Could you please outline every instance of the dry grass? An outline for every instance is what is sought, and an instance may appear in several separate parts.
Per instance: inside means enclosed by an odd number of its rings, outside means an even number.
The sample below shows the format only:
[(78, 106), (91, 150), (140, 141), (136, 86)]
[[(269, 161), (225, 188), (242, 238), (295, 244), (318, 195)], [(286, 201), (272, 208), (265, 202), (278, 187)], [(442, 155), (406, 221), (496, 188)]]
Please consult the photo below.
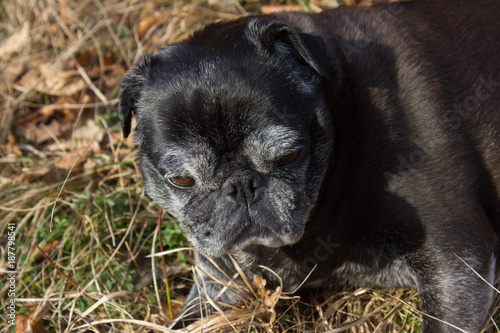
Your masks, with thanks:
[[(8, 226), (15, 226), (17, 321), (17, 332), (28, 331), (28, 327), (34, 332), (107, 332), (168, 331), (163, 274), (157, 256), (152, 259), (145, 257), (158, 247), (155, 233), (158, 208), (144, 194), (137, 158), (138, 153), (131, 140), (122, 139), (116, 108), (119, 82), (138, 56), (146, 51), (153, 53), (165, 44), (181, 39), (206, 24), (221, 19), (228, 19), (259, 10), (261, 3), (255, 0), (242, 3), (232, 0), (165, 1), (75, 0), (0, 0), (0, 106), (0, 235), (1, 255), (0, 266), (2, 280), (7, 267)], [(257, 279), (242, 287), (249, 295), (236, 307), (189, 328), (192, 332), (399, 332), (420, 331), (417, 293), (411, 291), (362, 289), (337, 292), (324, 291), (301, 298), (265, 288), (264, 282)], [(178, 309), (192, 282), (192, 252), (187, 250), (168, 255), (168, 270), (174, 307)], [(164, 219), (162, 241), (172, 248), (189, 247), (176, 221), (168, 217)], [(500, 304), (497, 303), (485, 331), (498, 332), (494, 322), (500, 319)], [(1, 308), (6, 309), (10, 284), (2, 281), (0, 287)], [(337, 1), (319, 0), (309, 2), (308, 10), (338, 5)], [(8, 317), (1, 311), (0, 330), (6, 333)], [(46, 259), (36, 248), (37, 243), (46, 254)]]

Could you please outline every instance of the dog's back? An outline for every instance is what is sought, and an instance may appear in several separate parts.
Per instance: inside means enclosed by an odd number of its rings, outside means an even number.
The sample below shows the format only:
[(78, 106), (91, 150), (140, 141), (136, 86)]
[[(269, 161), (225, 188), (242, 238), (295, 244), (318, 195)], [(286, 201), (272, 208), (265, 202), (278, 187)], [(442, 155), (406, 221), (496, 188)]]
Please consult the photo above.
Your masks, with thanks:
[[(422, 50), (426, 54), (427, 58), (437, 70), (432, 73), (443, 93), (442, 100), (445, 105), (436, 111), (447, 133), (456, 142), (454, 149), (458, 155), (467, 160), (473, 160), (480, 165), (470, 167), (477, 172), (470, 177), (477, 176), (477, 194), (489, 219), (493, 224), (497, 233), (500, 234), (500, 1), (492, 0), (478, 1), (425, 1), (418, 5), (410, 2), (401, 4), (400, 20), (397, 13), (393, 16), (416, 38), (426, 45)], [(467, 164), (456, 163), (457, 167)], [(410, 20), (413, 24), (407, 24)]]
[[(374, 91), (392, 90), (400, 105), (414, 113), (403, 116), (409, 118), (402, 128), (410, 127), (417, 133), (409, 152), (401, 151), (401, 156), (407, 156), (417, 149), (423, 153), (427, 159), (449, 159), (448, 167), (467, 169), (477, 196), (496, 231), (500, 235), (500, 1), (494, 0), (466, 1), (441, 1), (425, 0), (384, 4), (366, 8), (346, 7), (323, 12), (314, 18), (299, 14), (282, 13), (280, 18), (304, 32), (322, 31), (327, 44), (330, 59), (342, 58), (339, 66), (346, 77), (340, 79), (344, 84), (352, 82), (353, 94), (359, 93), (356, 99), (370, 91), (371, 95), (365, 99), (370, 101)], [(402, 126), (400, 110), (384, 110), (387, 100), (379, 100), (382, 113), (391, 127)], [(361, 115), (357, 118), (371, 119), (373, 111), (369, 109), (370, 114)], [(446, 146), (446, 152), (435, 150), (436, 146)]]
[[(339, 89), (333, 92), (332, 110), (336, 126), (335, 168), (332, 174), (331, 196), (316, 217), (332, 230), (339, 243), (354, 242), (352, 249), (343, 245), (338, 248), (344, 257), (351, 257), (334, 270), (335, 280), (361, 285), (411, 283), (411, 278), (404, 280), (406, 269), (400, 269), (396, 279), (382, 268), (364, 277), (356, 273), (371, 265), (368, 260), (375, 244), (383, 244), (387, 253), (402, 253), (417, 277), (424, 310), (429, 314), (473, 331), (486, 315), (493, 290), (464, 265), (463, 260), (491, 282), (495, 276), (494, 251), (500, 230), (500, 2), (496, 0), (480, 1), (413, 1), (363, 8), (343, 8), (323, 12), (316, 17), (297, 14), (281, 14), (281, 18), (301, 31), (312, 34), (319, 30), (326, 42), (330, 67), (336, 72)], [(446, 331), (449, 327), (430, 321), (425, 326), (431, 331)], [(466, 293), (474, 297), (462, 299)], [(454, 308), (447, 314), (445, 308)], [(393, 274), (397, 268), (389, 267)]]

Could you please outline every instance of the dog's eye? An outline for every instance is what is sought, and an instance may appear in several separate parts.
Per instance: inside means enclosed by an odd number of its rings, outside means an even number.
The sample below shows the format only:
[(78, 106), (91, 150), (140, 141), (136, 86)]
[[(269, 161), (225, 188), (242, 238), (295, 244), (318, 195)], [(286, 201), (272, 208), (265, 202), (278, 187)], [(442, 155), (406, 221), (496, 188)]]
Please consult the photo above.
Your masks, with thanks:
[(183, 188), (188, 187), (190, 187), (194, 185), (195, 181), (193, 178), (189, 177), (169, 177), (168, 179), (171, 184), (177, 187)]
[(278, 165), (283, 166), (290, 165), (296, 162), (301, 158), (303, 152), (303, 148), (299, 148), (286, 155), (282, 157), (277, 161)]

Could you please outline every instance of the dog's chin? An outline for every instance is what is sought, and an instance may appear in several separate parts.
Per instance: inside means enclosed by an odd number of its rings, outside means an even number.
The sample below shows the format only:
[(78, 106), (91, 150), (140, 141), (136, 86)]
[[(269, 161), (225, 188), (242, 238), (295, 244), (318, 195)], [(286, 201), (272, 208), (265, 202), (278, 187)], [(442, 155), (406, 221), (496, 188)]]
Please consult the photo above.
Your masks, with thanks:
[(303, 235), (303, 227), (295, 232), (290, 232), (278, 234), (267, 234), (253, 235), (244, 230), (239, 234), (234, 236), (232, 240), (224, 239), (216, 236), (207, 238), (191, 237), (188, 234), (188, 238), (191, 242), (198, 253), (206, 257), (213, 258), (218, 258), (227, 255), (234, 255), (250, 247), (257, 246), (261, 246), (271, 248), (278, 248), (283, 246), (292, 245), (300, 241)]

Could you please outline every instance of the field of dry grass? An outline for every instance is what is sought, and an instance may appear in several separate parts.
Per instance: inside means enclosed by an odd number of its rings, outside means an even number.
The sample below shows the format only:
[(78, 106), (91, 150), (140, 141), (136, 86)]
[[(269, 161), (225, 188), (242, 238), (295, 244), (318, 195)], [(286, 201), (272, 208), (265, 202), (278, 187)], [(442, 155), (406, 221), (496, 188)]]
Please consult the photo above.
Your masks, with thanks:
[[(166, 297), (165, 279), (160, 258), (147, 256), (159, 251), (157, 232), (158, 207), (145, 195), (138, 165), (138, 152), (131, 138), (123, 140), (117, 110), (118, 84), (138, 56), (145, 52), (154, 53), (165, 44), (179, 40), (206, 24), (217, 20), (235, 18), (242, 15), (273, 10), (284, 2), (249, 0), (142, 1), (134, 0), (0, 0), (0, 253), (0, 332), (168, 332), (170, 317)], [(336, 292), (326, 291), (300, 298), (265, 288), (265, 283), (257, 277), (242, 287), (250, 295), (236, 307), (187, 328), (191, 332), (420, 332), (421, 315), (418, 309), (418, 296), (414, 291), (361, 289)], [(167, 250), (186, 248), (166, 255), (166, 270), (175, 315), (192, 283), (193, 267), (192, 251), (177, 222), (167, 215), (162, 220), (161, 240)], [(353, 5), (355, 1), (315, 0), (285, 2), (300, 10), (316, 11), (342, 3)], [(485, 328), (485, 332), (500, 332), (494, 321), (500, 321), (500, 306), (498, 302)], [(7, 308), (15, 298), (16, 326), (7, 325), (12, 318)], [(16, 270), (15, 280), (7, 280), (11, 270)]]

